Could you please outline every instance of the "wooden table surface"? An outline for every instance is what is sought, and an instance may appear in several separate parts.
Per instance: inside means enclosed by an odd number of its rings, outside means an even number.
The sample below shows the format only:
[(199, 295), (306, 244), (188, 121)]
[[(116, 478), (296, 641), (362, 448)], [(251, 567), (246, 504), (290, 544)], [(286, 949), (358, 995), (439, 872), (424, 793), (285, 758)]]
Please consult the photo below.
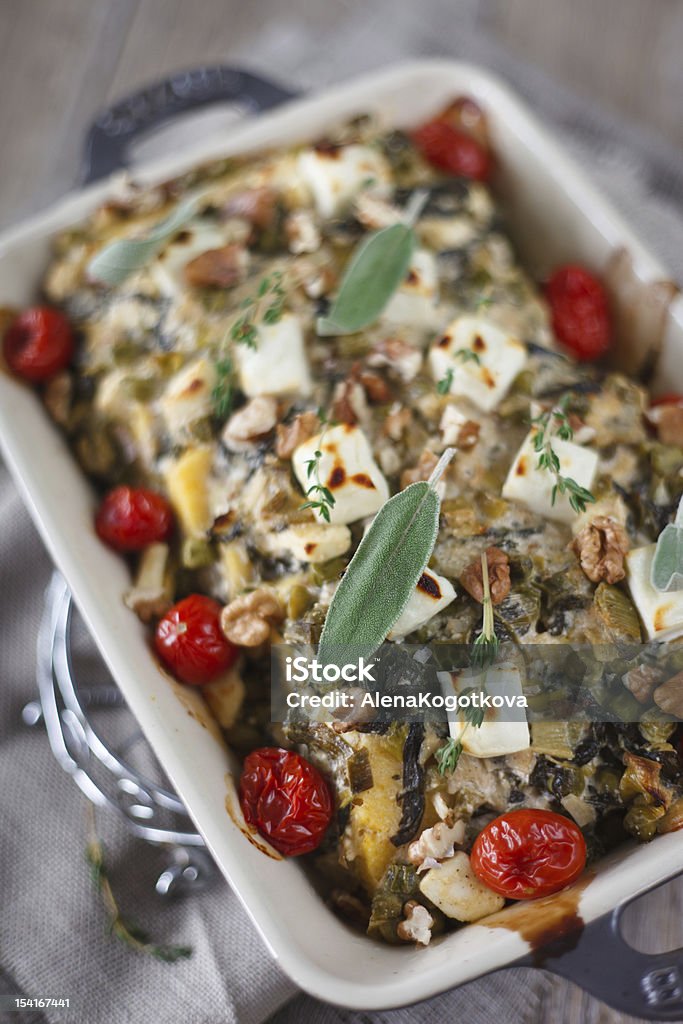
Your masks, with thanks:
[[(435, 34), (457, 30), (458, 18), (491, 34), (517, 56), (537, 65), (608, 111), (613, 109), (660, 132), (671, 143), (683, 147), (683, 3), (675, 0), (423, 0), (408, 12), (400, 2), (387, 19), (385, 6), (376, 10), (376, 0), (253, 0), (249, 4), (233, 0), (1, 0), (0, 17), (0, 224), (11, 223), (58, 196), (77, 180), (83, 130), (98, 108), (166, 72), (217, 61), (264, 69), (286, 81), (308, 85), (330, 81), (401, 55), (390, 50), (400, 44), (400, 32), (413, 34), (413, 53), (428, 54)], [(683, 944), (682, 914), (683, 884), (672, 883), (627, 911), (626, 937), (641, 950), (659, 951)], [(543, 1008), (542, 1020), (572, 1023), (629, 1021), (562, 980), (554, 980)], [(345, 25), (359, 17), (367, 20), (368, 46), (364, 54), (343, 50)]]

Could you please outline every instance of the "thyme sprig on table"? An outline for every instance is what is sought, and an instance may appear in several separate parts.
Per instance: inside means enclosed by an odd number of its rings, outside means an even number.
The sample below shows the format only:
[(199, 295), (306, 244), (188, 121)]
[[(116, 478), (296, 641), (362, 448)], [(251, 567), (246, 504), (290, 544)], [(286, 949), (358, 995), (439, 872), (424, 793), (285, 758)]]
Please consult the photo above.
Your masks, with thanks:
[(137, 952), (154, 957), (168, 963), (173, 963), (180, 959), (188, 958), (193, 955), (192, 947), (186, 946), (158, 944), (151, 941), (149, 937), (138, 925), (126, 921), (122, 916), (112, 889), (104, 859), (104, 848), (95, 830), (94, 811), (90, 808), (89, 837), (86, 849), (86, 859), (90, 867), (92, 881), (101, 895), (109, 918), (108, 932)]
[[(486, 552), (483, 552), (481, 558), (483, 597), (482, 601), (483, 611), (482, 630), (474, 642), (471, 657), (472, 666), (478, 668), (482, 673), (495, 662), (499, 649), (499, 639), (495, 632), (494, 620)], [(435, 757), (440, 774), (453, 773), (463, 751), (462, 738), (467, 728), (480, 728), (485, 718), (485, 708), (470, 705), (464, 711), (465, 725), (458, 739), (451, 737), (436, 752)], [(460, 697), (478, 692), (474, 687), (470, 687), (460, 693)]]
[(319, 448), (315, 450), (313, 457), (305, 463), (306, 467), (307, 480), (312, 482), (305, 492), (308, 500), (300, 506), (300, 510), (311, 509), (317, 512), (329, 524), (331, 509), (335, 506), (336, 500), (330, 489), (323, 484), (320, 475), (320, 465), (322, 458), (322, 442), (328, 428), (333, 425), (323, 410), (319, 409), (317, 414), (323, 428), (319, 438)]
[(271, 325), (276, 323), (282, 318), (286, 294), (283, 284), (283, 271), (274, 271), (261, 280), (255, 294), (243, 301), (241, 307), (244, 312), (234, 324), (230, 332), (232, 340), (253, 349), (257, 347), (258, 326), (262, 324)]
[(574, 435), (568, 416), (568, 408), (571, 396), (566, 394), (556, 406), (532, 418), (532, 425), (536, 427), (534, 439), (534, 449), (539, 456), (537, 465), (539, 469), (545, 470), (552, 474), (555, 480), (551, 496), (551, 504), (555, 504), (558, 494), (566, 494), (571, 508), (577, 513), (585, 512), (587, 504), (596, 502), (595, 496), (587, 489), (577, 483), (573, 478), (564, 476), (561, 472), (560, 460), (552, 444), (555, 437), (563, 441), (571, 441)]
[[(453, 358), (458, 359), (464, 364), (468, 362), (473, 362), (477, 365), (481, 365), (481, 361), (478, 354), (474, 350), (465, 348), (457, 350), (453, 355)], [(449, 394), (455, 374), (455, 368), (451, 367), (446, 372), (443, 378), (437, 384), (437, 390), (439, 394), (444, 395)]]

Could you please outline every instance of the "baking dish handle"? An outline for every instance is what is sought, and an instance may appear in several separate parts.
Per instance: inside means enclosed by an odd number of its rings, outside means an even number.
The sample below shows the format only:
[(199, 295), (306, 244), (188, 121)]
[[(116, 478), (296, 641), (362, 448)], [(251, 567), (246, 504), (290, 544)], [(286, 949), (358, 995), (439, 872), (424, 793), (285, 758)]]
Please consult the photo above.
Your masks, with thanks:
[(540, 967), (573, 982), (614, 1009), (633, 1016), (652, 1021), (683, 1021), (683, 948), (656, 954), (643, 953), (635, 949), (626, 942), (621, 933), (621, 918), (627, 906), (642, 894), (581, 929), (542, 948), (518, 962), (520, 966)]
[(294, 93), (275, 83), (249, 72), (222, 66), (212, 66), (176, 73), (121, 100), (99, 114), (89, 129), (85, 143), (81, 179), (83, 184), (93, 182), (127, 165), (130, 146), (133, 140), (166, 122), (174, 116), (219, 102), (230, 102), (242, 104), (248, 112), (261, 112), (284, 102), (292, 97)]

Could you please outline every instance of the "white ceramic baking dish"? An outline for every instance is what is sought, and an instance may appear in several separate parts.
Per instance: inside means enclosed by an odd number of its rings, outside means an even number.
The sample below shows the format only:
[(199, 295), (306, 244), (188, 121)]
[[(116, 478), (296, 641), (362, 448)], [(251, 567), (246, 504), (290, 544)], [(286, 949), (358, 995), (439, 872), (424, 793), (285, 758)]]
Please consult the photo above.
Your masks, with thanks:
[[(172, 686), (149, 654), (147, 633), (120, 600), (128, 581), (126, 565), (97, 541), (92, 529), (93, 498), (89, 486), (33, 393), (9, 376), (0, 373), (0, 433), (5, 456), (52, 557), (68, 581), (88, 626), (126, 699), (204, 837), (214, 857), (281, 966), (303, 989), (325, 1000), (356, 1008), (379, 1009), (414, 1002), (526, 957), (530, 947), (522, 936), (551, 914), (547, 906), (525, 904), (523, 921), (507, 911), (509, 927), (468, 926), (420, 950), (383, 946), (350, 931), (326, 907), (297, 863), (264, 857), (226, 812), (227, 774), (235, 766), (217, 731), (209, 727), (193, 692)], [(373, 109), (387, 124), (414, 125), (456, 95), (470, 94), (486, 109), (500, 163), (500, 183), (517, 243), (538, 272), (569, 258), (602, 269), (616, 251), (624, 248), (631, 254), (637, 278), (645, 283), (665, 277), (663, 269), (508, 87), (479, 67), (447, 61), (424, 61), (388, 68), (236, 124), (226, 137), (208, 139), (199, 147), (144, 167), (135, 177), (150, 182), (174, 174), (208, 154), (238, 152), (315, 136), (343, 117)], [(683, 834), (670, 834), (640, 848), (627, 848), (603, 862), (580, 896), (580, 914), (585, 922), (598, 921), (588, 956), (589, 927), (574, 952), (546, 963), (632, 1013), (667, 1019), (683, 1018), (683, 997), (672, 972), (683, 968), (680, 953), (645, 958), (618, 944), (616, 906), (683, 870)], [(110, 193), (115, 183), (108, 178), (72, 194), (0, 238), (0, 303), (19, 305), (35, 300), (53, 233), (79, 220)], [(196, 105), (203, 95), (182, 75), (171, 90), (147, 92), (144, 106), (125, 104), (101, 120), (91, 140), (91, 157), (100, 173), (114, 149), (159, 114)], [(677, 299), (669, 308), (659, 373), (670, 388), (683, 389), (683, 304)], [(244, 84), (262, 107), (282, 97), (247, 76), (227, 75), (224, 92), (236, 94)], [(558, 921), (568, 917), (560, 907)]]

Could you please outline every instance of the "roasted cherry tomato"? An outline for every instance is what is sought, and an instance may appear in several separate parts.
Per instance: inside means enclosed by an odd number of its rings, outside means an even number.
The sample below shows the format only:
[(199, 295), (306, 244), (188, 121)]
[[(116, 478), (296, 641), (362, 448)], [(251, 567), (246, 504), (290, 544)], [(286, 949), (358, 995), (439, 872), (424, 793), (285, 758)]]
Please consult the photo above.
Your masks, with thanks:
[(119, 551), (137, 551), (152, 543), (168, 539), (173, 529), (173, 514), (168, 502), (162, 495), (147, 489), (118, 486), (106, 494), (96, 514), (95, 523), (96, 532), (105, 543)]
[(3, 342), (4, 358), (13, 373), (34, 383), (44, 382), (63, 370), (70, 363), (74, 350), (74, 336), (68, 319), (58, 310), (47, 307), (33, 307), (19, 314), (6, 330)]
[(490, 152), (475, 139), (464, 131), (442, 120), (437, 119), (424, 124), (412, 134), (413, 141), (427, 161), (434, 166), (453, 175), (485, 182), (490, 176), (492, 167)]
[(553, 329), (558, 339), (576, 359), (583, 361), (597, 360), (607, 352), (611, 343), (611, 327), (608, 303), (606, 293), (600, 281), (586, 269), (577, 265), (567, 265), (556, 269), (546, 286), (546, 295), (551, 308)]
[(252, 751), (245, 759), (240, 780), (240, 802), (246, 822), (257, 829), (275, 849), (286, 856), (296, 856), (311, 852), (319, 846), (330, 823), (333, 812), (333, 800), (329, 786), (318, 770), (297, 753), (279, 748), (266, 747)]
[(176, 603), (160, 620), (155, 633), (155, 648), (162, 661), (180, 681), (190, 685), (203, 685), (213, 680), (232, 665), (238, 654), (238, 649), (225, 638), (220, 627), (221, 604), (211, 598), (197, 594), (193, 594)]
[(472, 849), (471, 864), (476, 875), (488, 888), (509, 899), (534, 899), (552, 894), (576, 880), (583, 870), (586, 859), (586, 844), (580, 829), (572, 820), (551, 811), (523, 808), (507, 812), (493, 820), (478, 836)]
[(457, 99), (441, 112), (435, 120), (442, 121), (462, 131), (477, 141), (488, 151), (489, 147), (489, 137), (487, 119), (484, 111), (472, 98), (464, 96)]
[(676, 393), (666, 393), (658, 397), (651, 399), (650, 405), (652, 408), (667, 405), (683, 405), (683, 395)]

